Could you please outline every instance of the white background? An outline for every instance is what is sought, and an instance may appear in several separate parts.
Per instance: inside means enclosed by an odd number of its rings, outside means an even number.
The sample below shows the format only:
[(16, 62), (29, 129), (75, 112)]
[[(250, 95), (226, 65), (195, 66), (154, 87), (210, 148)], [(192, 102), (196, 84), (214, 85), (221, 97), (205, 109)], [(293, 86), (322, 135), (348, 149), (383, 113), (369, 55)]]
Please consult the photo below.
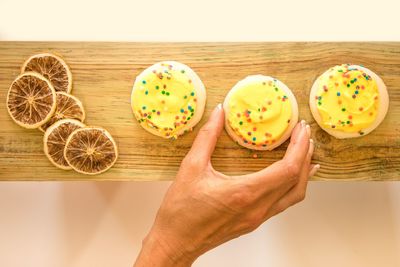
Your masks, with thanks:
[[(383, 0), (377, 1), (342, 0), (330, 1), (307, 0), (299, 1), (278, 0), (272, 1), (223, 1), (211, 0), (193, 1), (165, 0), (131, 1), (53, 1), (49, 0), (23, 1), (0, 0), (0, 40), (175, 41), (224, 41), (347, 40), (377, 40), (400, 41), (400, 21), (398, 1)], [(140, 248), (142, 239), (151, 225), (156, 211), (169, 182), (2, 182), (0, 186), (0, 266), (74, 266), (131, 266)], [(400, 267), (400, 183), (378, 182), (312, 182), (309, 187), (307, 199), (302, 203), (262, 225), (257, 231), (228, 243), (202, 256), (193, 266), (297, 267), (344, 266), (359, 267)]]

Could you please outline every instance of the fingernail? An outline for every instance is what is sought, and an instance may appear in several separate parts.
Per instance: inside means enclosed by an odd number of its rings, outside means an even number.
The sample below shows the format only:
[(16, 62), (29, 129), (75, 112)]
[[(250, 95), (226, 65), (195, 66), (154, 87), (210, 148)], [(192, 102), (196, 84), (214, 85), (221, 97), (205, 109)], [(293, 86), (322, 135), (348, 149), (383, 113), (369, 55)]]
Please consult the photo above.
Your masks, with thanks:
[(320, 165), (318, 164), (314, 166), (314, 174), (320, 169)]
[(300, 122), (302, 127), (305, 127), (306, 123), (305, 125), (305, 120), (301, 120), (301, 122)]
[(311, 136), (311, 130), (309, 125), (307, 123), (306, 127), (306, 131), (309, 137)]
[(310, 172), (309, 175), (310, 177), (315, 175), (318, 170), (320, 169), (320, 165), (318, 163), (317, 166), (316, 164)]
[(312, 157), (312, 155), (314, 152), (314, 148), (315, 148), (313, 139), (309, 139), (310, 144), (309, 149), (309, 153)]
[(214, 119), (218, 117), (219, 117), (219, 115), (223, 112), (222, 109), (223, 111), (222, 105), (220, 102), (212, 111), (210, 115), (210, 118), (208, 119)]
[(216, 112), (219, 112), (222, 108), (222, 106), (220, 102), (214, 109), (211, 114), (211, 116), (216, 116), (214, 115), (218, 113)]

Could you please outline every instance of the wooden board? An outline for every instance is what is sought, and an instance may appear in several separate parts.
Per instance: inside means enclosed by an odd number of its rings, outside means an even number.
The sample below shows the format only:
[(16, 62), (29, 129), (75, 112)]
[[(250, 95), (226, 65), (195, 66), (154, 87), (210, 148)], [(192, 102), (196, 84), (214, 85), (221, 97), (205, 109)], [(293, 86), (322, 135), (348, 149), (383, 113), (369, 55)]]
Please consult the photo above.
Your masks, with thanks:
[[(321, 164), (322, 168), (312, 180), (400, 180), (400, 43), (98, 43), (76, 42), (0, 42), (0, 180), (168, 180), (173, 179), (182, 159), (187, 152), (199, 128), (175, 141), (161, 139), (143, 130), (135, 120), (130, 107), (130, 93), (135, 76), (151, 64), (163, 60), (177, 60), (189, 65), (200, 75), (207, 89), (208, 96), (206, 110), (200, 125), (204, 124), (213, 108), (224, 100), (224, 96), (237, 81), (251, 74), (264, 74), (274, 76), (288, 85), (293, 91), (299, 103), (300, 117), (311, 123), (313, 139), (317, 145), (313, 162)], [(10, 84), (19, 73), (21, 64), (31, 55), (44, 51), (56, 52), (62, 55), (71, 67), (74, 79), (73, 94), (83, 101), (87, 114), (87, 124), (103, 126), (109, 130), (116, 140), (120, 151), (119, 159), (113, 168), (105, 173), (94, 177), (81, 175), (72, 171), (63, 171), (54, 167), (43, 154), (42, 133), (37, 130), (26, 130), (13, 123), (5, 109), (6, 94)], [(320, 129), (311, 116), (308, 105), (309, 90), (315, 78), (328, 68), (341, 63), (362, 64), (374, 71), (383, 78), (389, 90), (390, 104), (388, 115), (379, 128), (365, 137), (347, 140), (336, 140)], [(213, 164), (216, 169), (227, 174), (241, 174), (256, 171), (282, 158), (288, 143), (271, 152), (257, 152), (258, 158), (253, 158), (254, 152), (238, 146), (223, 132), (213, 157)]]

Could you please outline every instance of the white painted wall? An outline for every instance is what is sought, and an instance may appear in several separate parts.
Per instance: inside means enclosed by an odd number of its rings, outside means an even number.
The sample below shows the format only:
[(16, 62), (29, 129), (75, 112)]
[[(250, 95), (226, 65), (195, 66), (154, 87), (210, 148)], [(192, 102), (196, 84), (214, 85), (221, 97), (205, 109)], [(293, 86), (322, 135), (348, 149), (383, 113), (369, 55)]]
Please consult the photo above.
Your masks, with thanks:
[[(291, 1), (287, 0), (263, 1), (205, 0), (199, 1), (177, 0), (128, 1), (114, 0), (105, 4), (100, 1), (55, 1), (47, 0), (25, 1), (0, 0), (0, 40), (58, 40), (201, 41), (346, 40), (400, 40), (400, 21), (398, 0), (367, 1), (353, 0), (320, 1), (316, 0)], [(100, 266), (131, 266), (140, 248), (141, 240), (151, 225), (156, 211), (169, 182), (2, 182), (0, 186), (0, 266), (14, 267), (25, 266), (69, 266), (75, 267)], [(350, 182), (346, 183), (330, 182), (311, 182), (307, 198), (303, 203), (272, 219), (255, 232), (228, 243), (202, 256), (196, 263), (196, 267), (224, 266), (257, 267), (271, 266), (280, 267), (348, 267), (400, 267), (400, 182)]]

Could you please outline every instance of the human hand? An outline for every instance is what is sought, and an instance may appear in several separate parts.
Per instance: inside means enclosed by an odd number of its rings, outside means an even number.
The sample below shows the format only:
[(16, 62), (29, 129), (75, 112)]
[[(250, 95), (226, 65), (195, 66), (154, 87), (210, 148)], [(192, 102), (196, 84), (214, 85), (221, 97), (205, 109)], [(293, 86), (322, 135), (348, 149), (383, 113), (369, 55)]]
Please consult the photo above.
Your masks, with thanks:
[(290, 143), (283, 159), (258, 172), (240, 176), (227, 176), (213, 169), (210, 160), (219, 136), (222, 131), (224, 123), (224, 112), (219, 104), (214, 110), (209, 120), (200, 130), (189, 152), (183, 160), (175, 180), (167, 192), (159, 210), (152, 228), (143, 242), (143, 246), (135, 265), (136, 267), (147, 266), (189, 266), (201, 255), (207, 251), (223, 243), (254, 230), (266, 220), (304, 199), (308, 180), (318, 169), (320, 165), (311, 165), (311, 158), (315, 147), (310, 137), (310, 127), (303, 121), (297, 124), (292, 133)]

